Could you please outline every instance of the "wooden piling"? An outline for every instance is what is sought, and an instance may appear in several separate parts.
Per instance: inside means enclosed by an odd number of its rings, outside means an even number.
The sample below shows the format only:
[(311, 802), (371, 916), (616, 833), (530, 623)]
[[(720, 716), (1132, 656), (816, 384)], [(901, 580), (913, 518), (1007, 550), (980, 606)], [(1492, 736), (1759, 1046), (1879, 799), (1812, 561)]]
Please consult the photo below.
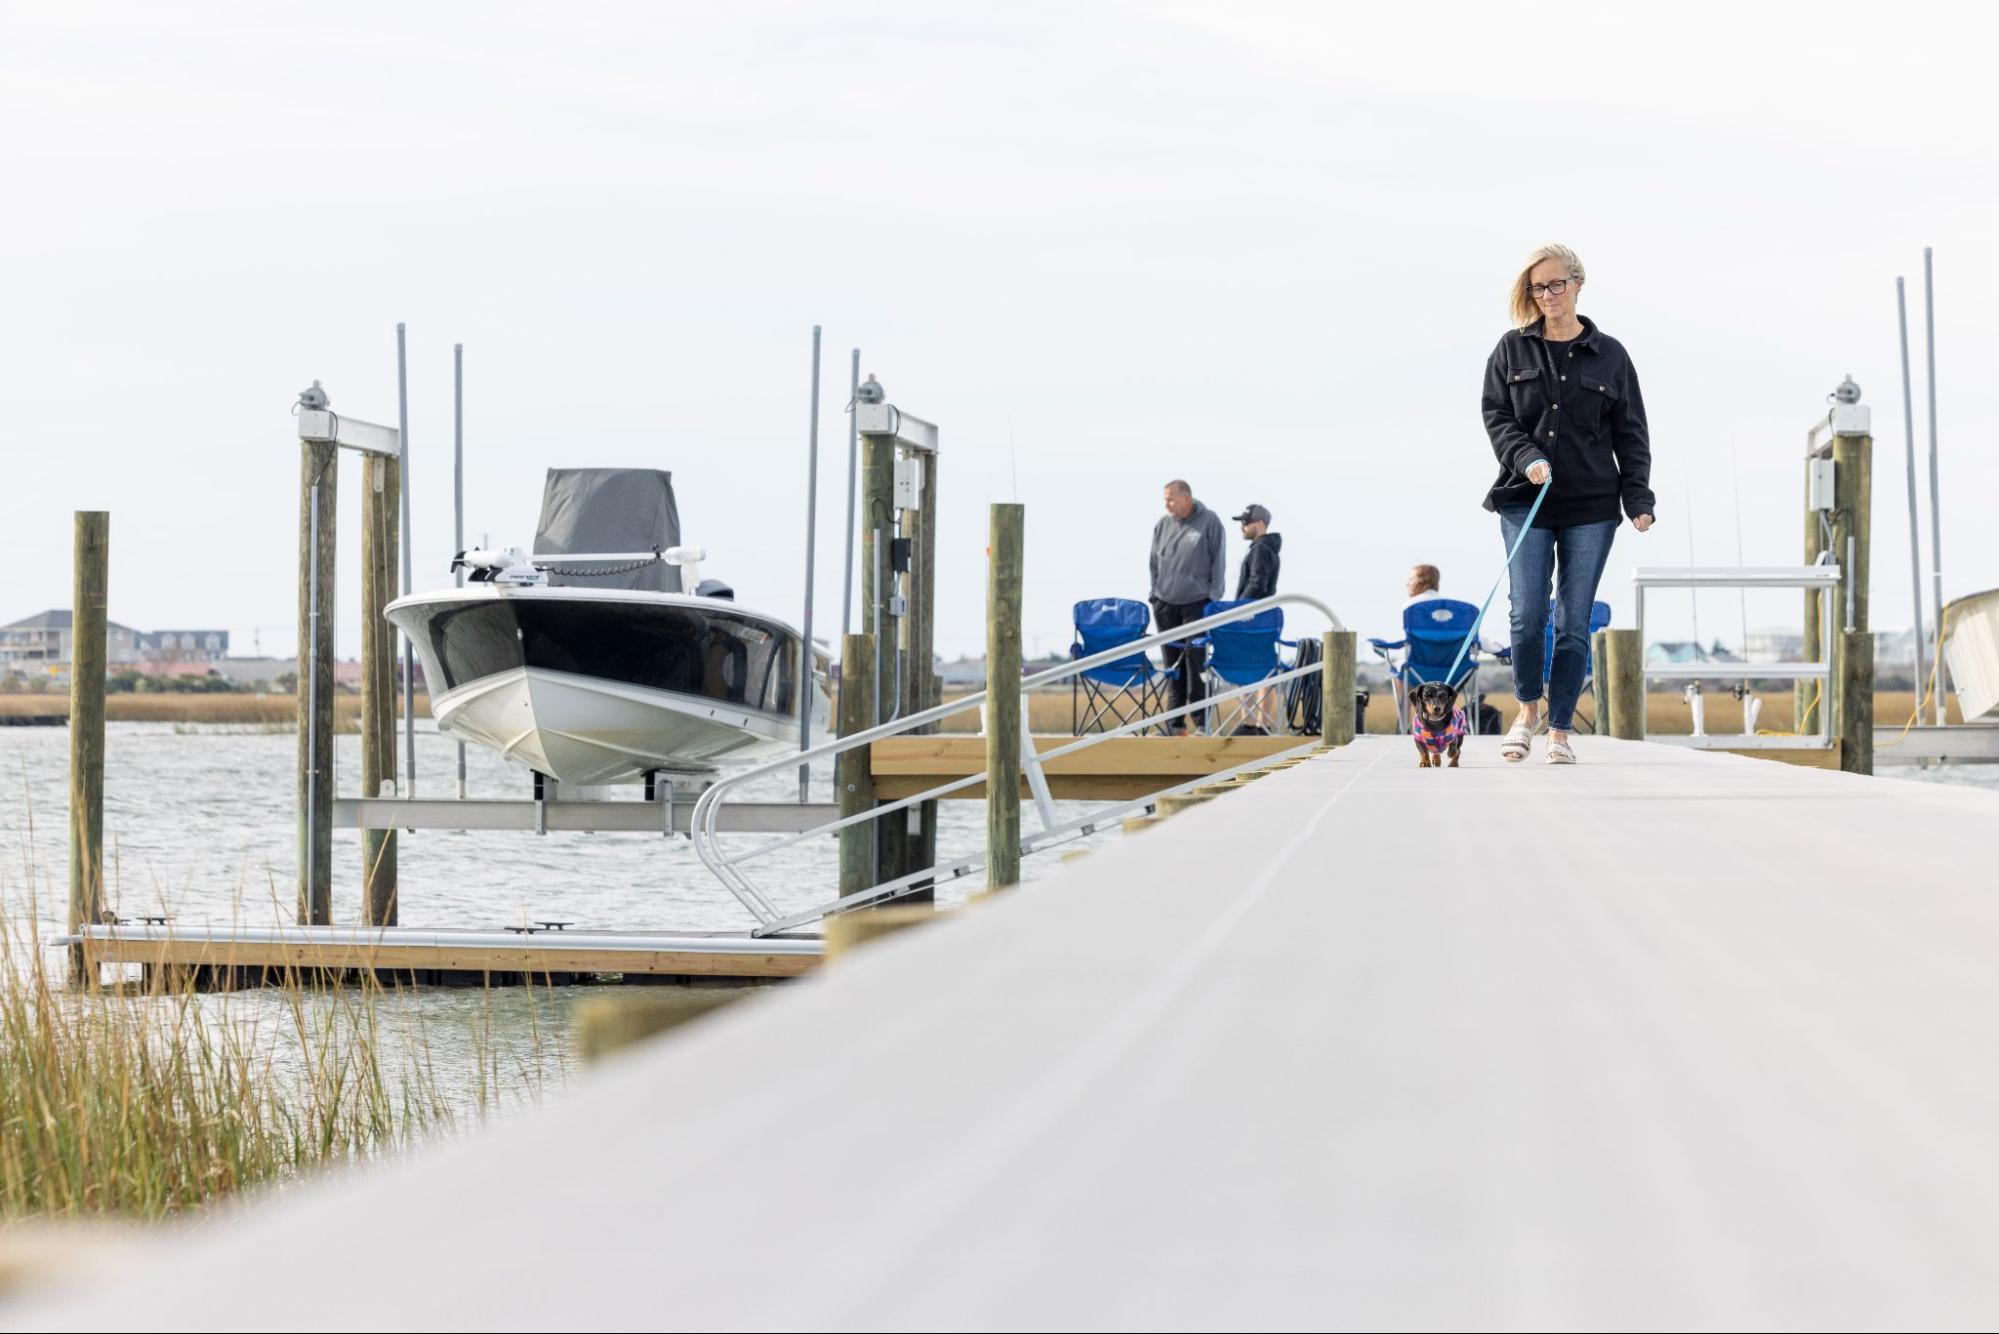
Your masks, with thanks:
[(1603, 630), (1604, 648), (1604, 689), (1607, 717), (1601, 727), (1602, 734), (1629, 740), (1643, 740), (1645, 732), (1645, 702), (1642, 640), (1637, 628)]
[(1846, 772), (1868, 775), (1873, 773), (1874, 739), (1874, 635), (1867, 631), (1852, 631), (1842, 635), (1843, 643), (1839, 656), (1842, 670), (1835, 696), (1834, 716), (1839, 722), (1839, 767)]
[[(838, 698), (837, 734), (843, 737), (855, 735), (873, 726), (874, 690), (874, 636), (866, 634), (847, 634), (842, 637), (841, 677)], [(866, 823), (843, 828), (839, 834), (839, 896), (845, 896), (868, 888), (875, 883), (876, 830)], [(859, 747), (836, 758), (836, 784), (840, 817), (845, 818), (871, 810), (875, 803), (871, 766), (871, 747)]]
[(832, 964), (862, 946), (891, 934), (937, 921), (942, 915), (930, 907), (897, 905), (866, 912), (840, 914), (829, 918), (824, 922), (825, 962)]
[(335, 550), (337, 499), (337, 448), (332, 442), (301, 443), (297, 669), (298, 915), (301, 924), (331, 924), (331, 841), (334, 789), (333, 774)]
[[(394, 457), (369, 455), (363, 460), (362, 571), (362, 704), (361, 749), (362, 791), (366, 797), (393, 795), (395, 776), (395, 634), (382, 613), (398, 589), (399, 463)], [(397, 921), (397, 844), (394, 830), (364, 830), (362, 836), (362, 919), (366, 925), (394, 925)]]
[(1322, 747), (1331, 748), (1351, 743), (1355, 734), (1356, 676), (1356, 636), (1354, 631), (1334, 630), (1322, 634)]
[(990, 506), (986, 673), (987, 870), (989, 890), (1014, 885), (1019, 879), (1020, 839), (1019, 791), (1021, 772), (1022, 587), (1024, 563), (1024, 508), (1017, 503), (999, 503)]
[[(99, 922), (103, 903), (103, 789), (108, 609), (108, 512), (80, 511), (74, 514), (69, 781), (69, 927), (72, 934), (85, 924)], [(81, 946), (71, 946), (70, 978), (78, 984), (90, 979)]]
[(1599, 735), (1610, 735), (1608, 721), (1608, 672), (1606, 638), (1608, 630), (1598, 630), (1591, 636), (1591, 694), (1593, 706), (1593, 729)]

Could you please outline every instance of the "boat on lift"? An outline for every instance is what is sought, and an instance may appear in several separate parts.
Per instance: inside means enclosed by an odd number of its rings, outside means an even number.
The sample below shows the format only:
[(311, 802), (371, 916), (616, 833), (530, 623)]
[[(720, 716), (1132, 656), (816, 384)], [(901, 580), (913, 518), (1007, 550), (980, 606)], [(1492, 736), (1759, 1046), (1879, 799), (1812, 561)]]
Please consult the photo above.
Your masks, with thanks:
[(1952, 600), (1944, 609), (1945, 640), (1944, 654), (1964, 722), (1999, 720), (1999, 588)]
[(664, 778), (693, 783), (719, 766), (766, 760), (800, 745), (800, 691), (806, 691), (815, 732), (830, 715), (824, 655), (808, 651), (801, 634), (783, 619), (737, 604), (728, 586), (698, 577), (703, 552), (682, 545), (670, 473), (639, 469), (550, 469), (534, 548), (462, 552), (453, 565), (469, 572), (466, 586), (400, 597), (385, 610), (421, 657), (438, 728), (567, 785), (594, 786)]

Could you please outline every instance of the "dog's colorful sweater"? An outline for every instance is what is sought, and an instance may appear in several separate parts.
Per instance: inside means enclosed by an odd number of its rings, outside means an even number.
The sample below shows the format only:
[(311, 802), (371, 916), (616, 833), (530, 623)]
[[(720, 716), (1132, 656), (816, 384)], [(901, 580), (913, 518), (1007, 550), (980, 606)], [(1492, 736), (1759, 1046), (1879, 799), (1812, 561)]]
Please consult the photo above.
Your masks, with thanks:
[(1414, 732), (1417, 742), (1431, 753), (1445, 753), (1453, 743), (1461, 740), (1469, 734), (1467, 715), (1462, 707), (1454, 709), (1447, 728), (1441, 732), (1429, 731), (1420, 717), (1415, 720)]

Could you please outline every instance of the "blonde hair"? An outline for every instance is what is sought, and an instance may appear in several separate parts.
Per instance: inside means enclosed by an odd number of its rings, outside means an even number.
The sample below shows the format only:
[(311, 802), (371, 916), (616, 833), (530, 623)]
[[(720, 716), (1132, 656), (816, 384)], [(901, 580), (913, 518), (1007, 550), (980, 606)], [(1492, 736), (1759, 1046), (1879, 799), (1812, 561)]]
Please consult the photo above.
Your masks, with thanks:
[(1575, 252), (1567, 246), (1551, 243), (1539, 247), (1528, 256), (1512, 285), (1510, 304), (1510, 312), (1515, 327), (1524, 329), (1540, 318), (1540, 313), (1529, 291), (1530, 275), (1534, 267), (1544, 261), (1553, 260), (1566, 266), (1570, 277), (1580, 284), (1586, 278), (1583, 263)]

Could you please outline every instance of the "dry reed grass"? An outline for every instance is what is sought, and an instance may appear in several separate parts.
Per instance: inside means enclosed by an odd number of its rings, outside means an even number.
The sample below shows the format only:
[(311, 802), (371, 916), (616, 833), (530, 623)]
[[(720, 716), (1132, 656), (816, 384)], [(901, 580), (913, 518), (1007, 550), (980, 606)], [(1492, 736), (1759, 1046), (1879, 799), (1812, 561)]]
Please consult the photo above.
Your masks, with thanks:
[[(173, 694), (121, 693), (106, 696), (106, 721), (237, 725), (288, 728), (296, 723), (297, 705), (295, 697), (287, 694)], [(0, 695), (0, 714), (18, 716), (67, 716), (70, 708), (67, 694), (33, 695)], [(359, 695), (335, 695), (336, 726), (342, 731), (357, 731), (362, 707)], [(427, 695), (417, 694), (415, 704), (418, 717), (429, 717)]]
[[(1066, 734), (1072, 729), (1071, 698), (1066, 689), (1030, 692), (1025, 702), (1033, 730), (1039, 734)], [(1653, 732), (1686, 735), (1692, 731), (1691, 705), (1680, 693), (1654, 692), (1648, 699), (1648, 719)], [(1710, 733), (1740, 732), (1742, 704), (1725, 692), (1709, 691), (1704, 697), (1705, 726)], [(1912, 691), (1888, 691), (1875, 694), (1876, 724), (1897, 729), (1907, 721), (1916, 702)], [(1764, 705), (1758, 721), (1760, 730), (1787, 731), (1793, 727), (1794, 701), (1789, 692), (1763, 694)], [(1372, 689), (1366, 716), (1366, 732), (1392, 734), (1395, 730), (1394, 704), (1386, 689)], [(969, 712), (946, 721), (942, 731), (968, 735), (979, 730), (978, 714)], [(1510, 720), (1516, 704), (1510, 692), (1489, 691), (1486, 699)], [(1586, 696), (1578, 710), (1584, 718), (1595, 718), (1594, 702)], [(1954, 699), (1950, 704), (1948, 718), (1952, 723), (1961, 721)]]
[(386, 1062), (378, 1011), (380, 988), (331, 989), (290, 982), (274, 1022), (268, 1004), (252, 1014), (226, 996), (198, 996), (188, 984), (157, 983), (147, 990), (68, 989), (51, 971), (43, 942), (10, 926), (0, 929), (0, 1160), (0, 1217), (120, 1215), (156, 1219), (332, 1163), (379, 1157), (454, 1124), (454, 1110), (431, 1082), (421, 1046), (406, 1049), (400, 1069)]

